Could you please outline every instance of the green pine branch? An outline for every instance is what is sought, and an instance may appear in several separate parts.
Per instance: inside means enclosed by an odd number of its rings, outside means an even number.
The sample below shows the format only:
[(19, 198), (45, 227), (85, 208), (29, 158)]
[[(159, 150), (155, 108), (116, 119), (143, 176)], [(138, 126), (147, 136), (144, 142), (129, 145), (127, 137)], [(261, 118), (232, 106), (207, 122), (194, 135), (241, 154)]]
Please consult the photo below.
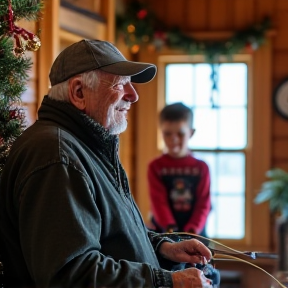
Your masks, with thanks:
[[(21, 101), (21, 94), (25, 91), (28, 78), (28, 73), (32, 66), (32, 61), (24, 54), (20, 54), (15, 53), (15, 40), (9, 31), (8, 0), (0, 0), (0, 84), (0, 176), (3, 169), (13, 143), (17, 137), (19, 137), (25, 128), (25, 116)], [(23, 19), (30, 21), (34, 21), (39, 19), (41, 11), (43, 7), (43, 0), (11, 0), (11, 2), (13, 13), (13, 22)]]
[[(22, 19), (24, 19), (28, 21), (35, 21), (39, 20), (41, 16), (41, 12), (43, 8), (44, 4), (43, 0), (11, 0), (11, 4), (13, 12), (14, 21), (18, 21)], [(8, 29), (8, 23), (7, 19), (8, 11), (8, 0), (0, 0), (0, 19), (1, 23), (0, 28), (0, 35), (6, 34)]]
[(19, 57), (15, 56), (14, 49), (14, 40), (7, 36), (3, 36), (0, 39), (0, 48), (1, 46), (0, 55), (0, 84), (0, 95), (12, 101), (17, 100), (20, 96), (26, 89), (26, 83), (28, 79), (28, 73), (31, 68), (32, 64), (31, 59), (24, 56)]
[(12, 5), (14, 13), (14, 16), (16, 20), (25, 19), (29, 21), (38, 21), (41, 16), (40, 12), (43, 8), (43, 1), (29, 0), (14, 0), (13, 2), (12, 0)]

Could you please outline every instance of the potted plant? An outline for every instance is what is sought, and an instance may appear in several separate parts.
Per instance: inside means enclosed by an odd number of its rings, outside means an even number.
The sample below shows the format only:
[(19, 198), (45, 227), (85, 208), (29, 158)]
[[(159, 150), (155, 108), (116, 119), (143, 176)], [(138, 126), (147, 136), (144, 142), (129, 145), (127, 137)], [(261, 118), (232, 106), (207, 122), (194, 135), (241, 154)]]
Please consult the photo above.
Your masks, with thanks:
[(269, 180), (263, 183), (260, 191), (254, 200), (254, 202), (258, 204), (264, 202), (269, 201), (270, 209), (272, 213), (279, 213), (284, 216), (288, 216), (288, 173), (280, 168), (274, 168), (266, 172), (266, 176)]
[(265, 176), (269, 179), (263, 183), (260, 191), (255, 198), (254, 201), (257, 204), (265, 202), (269, 202), (270, 211), (275, 215), (280, 215), (277, 220), (277, 241), (278, 247), (277, 247), (279, 258), (278, 266), (278, 270), (283, 271), (288, 271), (288, 247), (287, 243), (288, 235), (288, 173), (280, 168), (274, 168), (267, 171)]

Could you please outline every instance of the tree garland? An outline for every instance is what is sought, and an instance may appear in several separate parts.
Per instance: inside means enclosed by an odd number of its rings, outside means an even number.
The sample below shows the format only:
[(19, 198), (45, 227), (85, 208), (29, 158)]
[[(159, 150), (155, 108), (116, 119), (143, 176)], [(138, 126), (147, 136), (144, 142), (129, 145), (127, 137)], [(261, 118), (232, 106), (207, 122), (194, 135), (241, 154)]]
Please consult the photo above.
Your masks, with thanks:
[(13, 142), (25, 129), (25, 116), (24, 111), (21, 105), (21, 95), (26, 89), (26, 83), (28, 79), (28, 72), (32, 66), (31, 59), (26, 57), (24, 53), (26, 50), (35, 51), (40, 47), (41, 43), (37, 36), (21, 27), (16, 26), (14, 22), (23, 18), (30, 21), (39, 19), (39, 13), (43, 7), (43, 0), (16, 0), (12, 2), (11, 0), (0, 0), (0, 90), (0, 176), (4, 166)]
[(265, 18), (262, 23), (253, 25), (243, 30), (237, 32), (231, 37), (222, 41), (200, 41), (183, 33), (180, 29), (176, 27), (169, 29), (162, 23), (157, 18), (153, 12), (148, 7), (144, 1), (133, 0), (125, 6), (123, 13), (117, 13), (117, 36), (122, 37), (132, 53), (136, 54), (144, 44), (149, 49), (159, 50), (164, 46), (172, 48), (181, 49), (185, 51), (189, 54), (205, 54), (207, 62), (215, 62), (219, 55), (230, 56), (244, 49), (250, 53), (258, 49), (265, 41), (265, 34), (271, 26), (269, 18)]

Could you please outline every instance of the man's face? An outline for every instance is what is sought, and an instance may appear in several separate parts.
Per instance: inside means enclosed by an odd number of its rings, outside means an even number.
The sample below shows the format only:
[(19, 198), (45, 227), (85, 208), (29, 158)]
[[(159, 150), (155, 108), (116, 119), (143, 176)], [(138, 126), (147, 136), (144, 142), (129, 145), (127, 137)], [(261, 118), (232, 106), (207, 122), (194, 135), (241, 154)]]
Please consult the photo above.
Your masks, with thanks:
[(160, 129), (161, 129), (164, 142), (168, 151), (167, 151), (169, 155), (175, 158), (178, 158), (186, 156), (188, 152), (188, 142), (194, 133), (194, 129), (191, 129), (188, 124), (187, 121), (163, 121), (160, 125)]
[(103, 73), (99, 83), (95, 89), (84, 88), (83, 93), (87, 101), (85, 112), (88, 115), (105, 128), (108, 129), (111, 134), (119, 134), (126, 130), (127, 126), (127, 114), (131, 104), (137, 101), (139, 97), (137, 93), (132, 85), (128, 76), (117, 76), (107, 73)]

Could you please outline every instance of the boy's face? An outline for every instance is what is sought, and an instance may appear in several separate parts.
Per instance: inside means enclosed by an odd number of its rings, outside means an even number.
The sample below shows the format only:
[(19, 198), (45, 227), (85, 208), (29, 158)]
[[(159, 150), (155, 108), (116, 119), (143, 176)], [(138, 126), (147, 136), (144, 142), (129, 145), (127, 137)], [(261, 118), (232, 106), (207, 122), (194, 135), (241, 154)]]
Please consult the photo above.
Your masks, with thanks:
[(194, 135), (195, 130), (190, 128), (188, 123), (187, 122), (187, 121), (182, 120), (180, 121), (164, 121), (160, 124), (160, 128), (162, 132), (163, 139), (168, 151), (167, 152), (171, 157), (178, 158), (183, 157), (187, 155), (189, 150), (188, 147), (188, 143), (189, 139)]

